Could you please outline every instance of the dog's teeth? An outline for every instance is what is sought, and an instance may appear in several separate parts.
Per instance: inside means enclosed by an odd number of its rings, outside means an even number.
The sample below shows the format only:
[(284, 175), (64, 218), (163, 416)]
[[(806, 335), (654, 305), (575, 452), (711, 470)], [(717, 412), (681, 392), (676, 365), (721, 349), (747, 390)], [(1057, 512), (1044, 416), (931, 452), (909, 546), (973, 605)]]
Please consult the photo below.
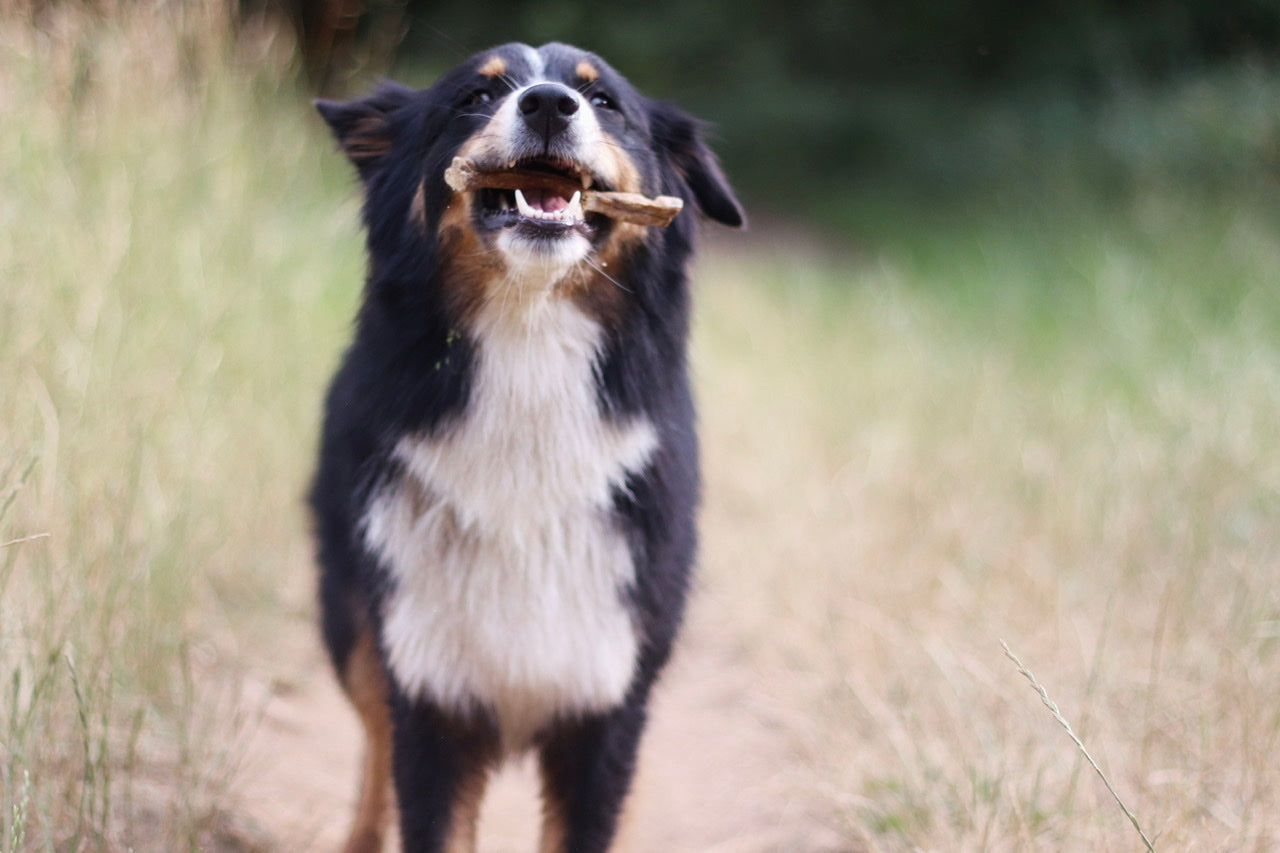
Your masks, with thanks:
[(539, 218), (539, 212), (534, 209), (526, 200), (521, 190), (515, 189), (515, 199), (519, 213), (523, 216), (535, 218)]
[(584, 214), (581, 202), (581, 192), (576, 191), (570, 200), (562, 215), (564, 218), (575, 221), (584, 219)]

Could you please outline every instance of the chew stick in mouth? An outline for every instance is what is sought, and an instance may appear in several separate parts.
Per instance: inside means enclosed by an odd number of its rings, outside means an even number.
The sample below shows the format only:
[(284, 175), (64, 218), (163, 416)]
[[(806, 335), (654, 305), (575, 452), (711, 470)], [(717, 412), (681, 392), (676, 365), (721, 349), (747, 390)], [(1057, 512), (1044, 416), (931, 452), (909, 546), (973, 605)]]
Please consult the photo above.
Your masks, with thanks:
[(646, 226), (666, 227), (683, 208), (683, 200), (677, 197), (667, 196), (648, 197), (638, 193), (608, 192), (583, 189), (578, 183), (566, 177), (532, 170), (508, 170), (480, 171), (473, 161), (459, 157), (454, 159), (444, 175), (446, 183), (457, 193), (481, 189), (526, 190), (535, 189), (552, 190), (565, 193), (566, 197), (581, 190), (583, 211), (597, 213), (614, 219)]

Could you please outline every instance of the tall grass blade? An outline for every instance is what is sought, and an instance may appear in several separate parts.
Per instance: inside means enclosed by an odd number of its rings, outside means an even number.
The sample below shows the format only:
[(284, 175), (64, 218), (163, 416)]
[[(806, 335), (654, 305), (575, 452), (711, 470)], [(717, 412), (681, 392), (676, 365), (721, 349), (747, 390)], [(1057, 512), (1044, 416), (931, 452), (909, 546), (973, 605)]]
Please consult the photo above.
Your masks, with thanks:
[(1140, 836), (1148, 851), (1154, 852), (1155, 848), (1140, 825), (1135, 815), (1124, 802), (1106, 775), (1091, 755), (1085, 745), (1057, 705), (1049, 696), (1046, 689), (1024, 665), (1010, 649), (1006, 642), (1001, 640), (1001, 646), (1006, 656), (1015, 666), (1018, 671), (1028, 680), (1052, 715), (1067, 733), (1085, 759), (1095, 771), (1105, 786)]

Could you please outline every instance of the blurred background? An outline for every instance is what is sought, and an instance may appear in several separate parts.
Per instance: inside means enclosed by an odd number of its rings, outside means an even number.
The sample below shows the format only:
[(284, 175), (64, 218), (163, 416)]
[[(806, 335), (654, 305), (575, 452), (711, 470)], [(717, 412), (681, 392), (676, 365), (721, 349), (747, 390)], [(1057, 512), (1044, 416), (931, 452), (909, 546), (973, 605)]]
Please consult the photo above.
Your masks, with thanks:
[(656, 0), (613, 4), (606, 10), (573, 0), (530, 5), (488, 1), (453, 4), (388, 0), (245, 0), (241, 8), (283, 14), (295, 31), (309, 86), (330, 93), (354, 92), (376, 71), (425, 81), (486, 45), (516, 40), (537, 44), (559, 40), (593, 49), (624, 71), (645, 91), (673, 99), (715, 124), (725, 165), (756, 206), (781, 215), (833, 218), (844, 227), (850, 196), (874, 191), (899, 196), (908, 183), (914, 205), (971, 200), (975, 191), (1009, 188), (1031, 178), (1088, 179), (1115, 189), (1154, 175), (1206, 184), (1276, 166), (1274, 128), (1260, 115), (1238, 117), (1240, 107), (1265, 112), (1257, 87), (1280, 53), (1280, 7), (1272, 0), (1009, 3), (999, 0), (783, 3)]
[[(1001, 0), (816, 2), (428, 3), (381, 0), (0, 1), (0, 851), (334, 848), (353, 802), (360, 743), (316, 641), (308, 522), (302, 509), (324, 386), (348, 334), (364, 269), (356, 182), (308, 100), (357, 95), (385, 75), (419, 86), (486, 45), (562, 40), (597, 51), (651, 96), (670, 98), (711, 123), (714, 143), (753, 220), (746, 234), (704, 228), (693, 348), (706, 471), (700, 582), (683, 645), (656, 704), (636, 800), (636, 850), (746, 851), (1211, 849), (1271, 850), (1280, 840), (1280, 296), (1280, 4), (1272, 0), (1005, 3)], [(527, 766), (497, 783), (482, 826), (482, 850), (528, 850), (536, 813)], [(1122, 807), (1027, 682), (1031, 671), (1092, 754)]]

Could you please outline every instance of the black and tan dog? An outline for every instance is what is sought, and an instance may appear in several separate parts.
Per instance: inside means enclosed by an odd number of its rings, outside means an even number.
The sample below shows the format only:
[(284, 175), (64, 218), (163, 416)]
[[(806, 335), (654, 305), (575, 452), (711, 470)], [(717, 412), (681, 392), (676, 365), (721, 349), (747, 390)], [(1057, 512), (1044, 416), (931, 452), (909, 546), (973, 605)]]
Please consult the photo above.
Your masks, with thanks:
[[(324, 635), (341, 681), (364, 721), (368, 739), (360, 802), (348, 850), (379, 849), (394, 785), (404, 847), (410, 851), (471, 849), (486, 776), (505, 756), (536, 750), (546, 803), (541, 845), (548, 851), (596, 851), (609, 847), (628, 790), (651, 688), (670, 651), (681, 618), (695, 552), (698, 456), (686, 359), (690, 298), (686, 274), (696, 222), (689, 209), (663, 229), (592, 211), (582, 200), (592, 194), (669, 195), (727, 226), (742, 226), (743, 214), (693, 120), (669, 104), (648, 100), (598, 57), (569, 46), (511, 44), (480, 53), (421, 92), (388, 83), (361, 101), (316, 103), (362, 180), (370, 271), (354, 337), (328, 394), (320, 460), (311, 495), (319, 544)], [(480, 175), (505, 173), (498, 186), (456, 190), (444, 178), (455, 158)]]

